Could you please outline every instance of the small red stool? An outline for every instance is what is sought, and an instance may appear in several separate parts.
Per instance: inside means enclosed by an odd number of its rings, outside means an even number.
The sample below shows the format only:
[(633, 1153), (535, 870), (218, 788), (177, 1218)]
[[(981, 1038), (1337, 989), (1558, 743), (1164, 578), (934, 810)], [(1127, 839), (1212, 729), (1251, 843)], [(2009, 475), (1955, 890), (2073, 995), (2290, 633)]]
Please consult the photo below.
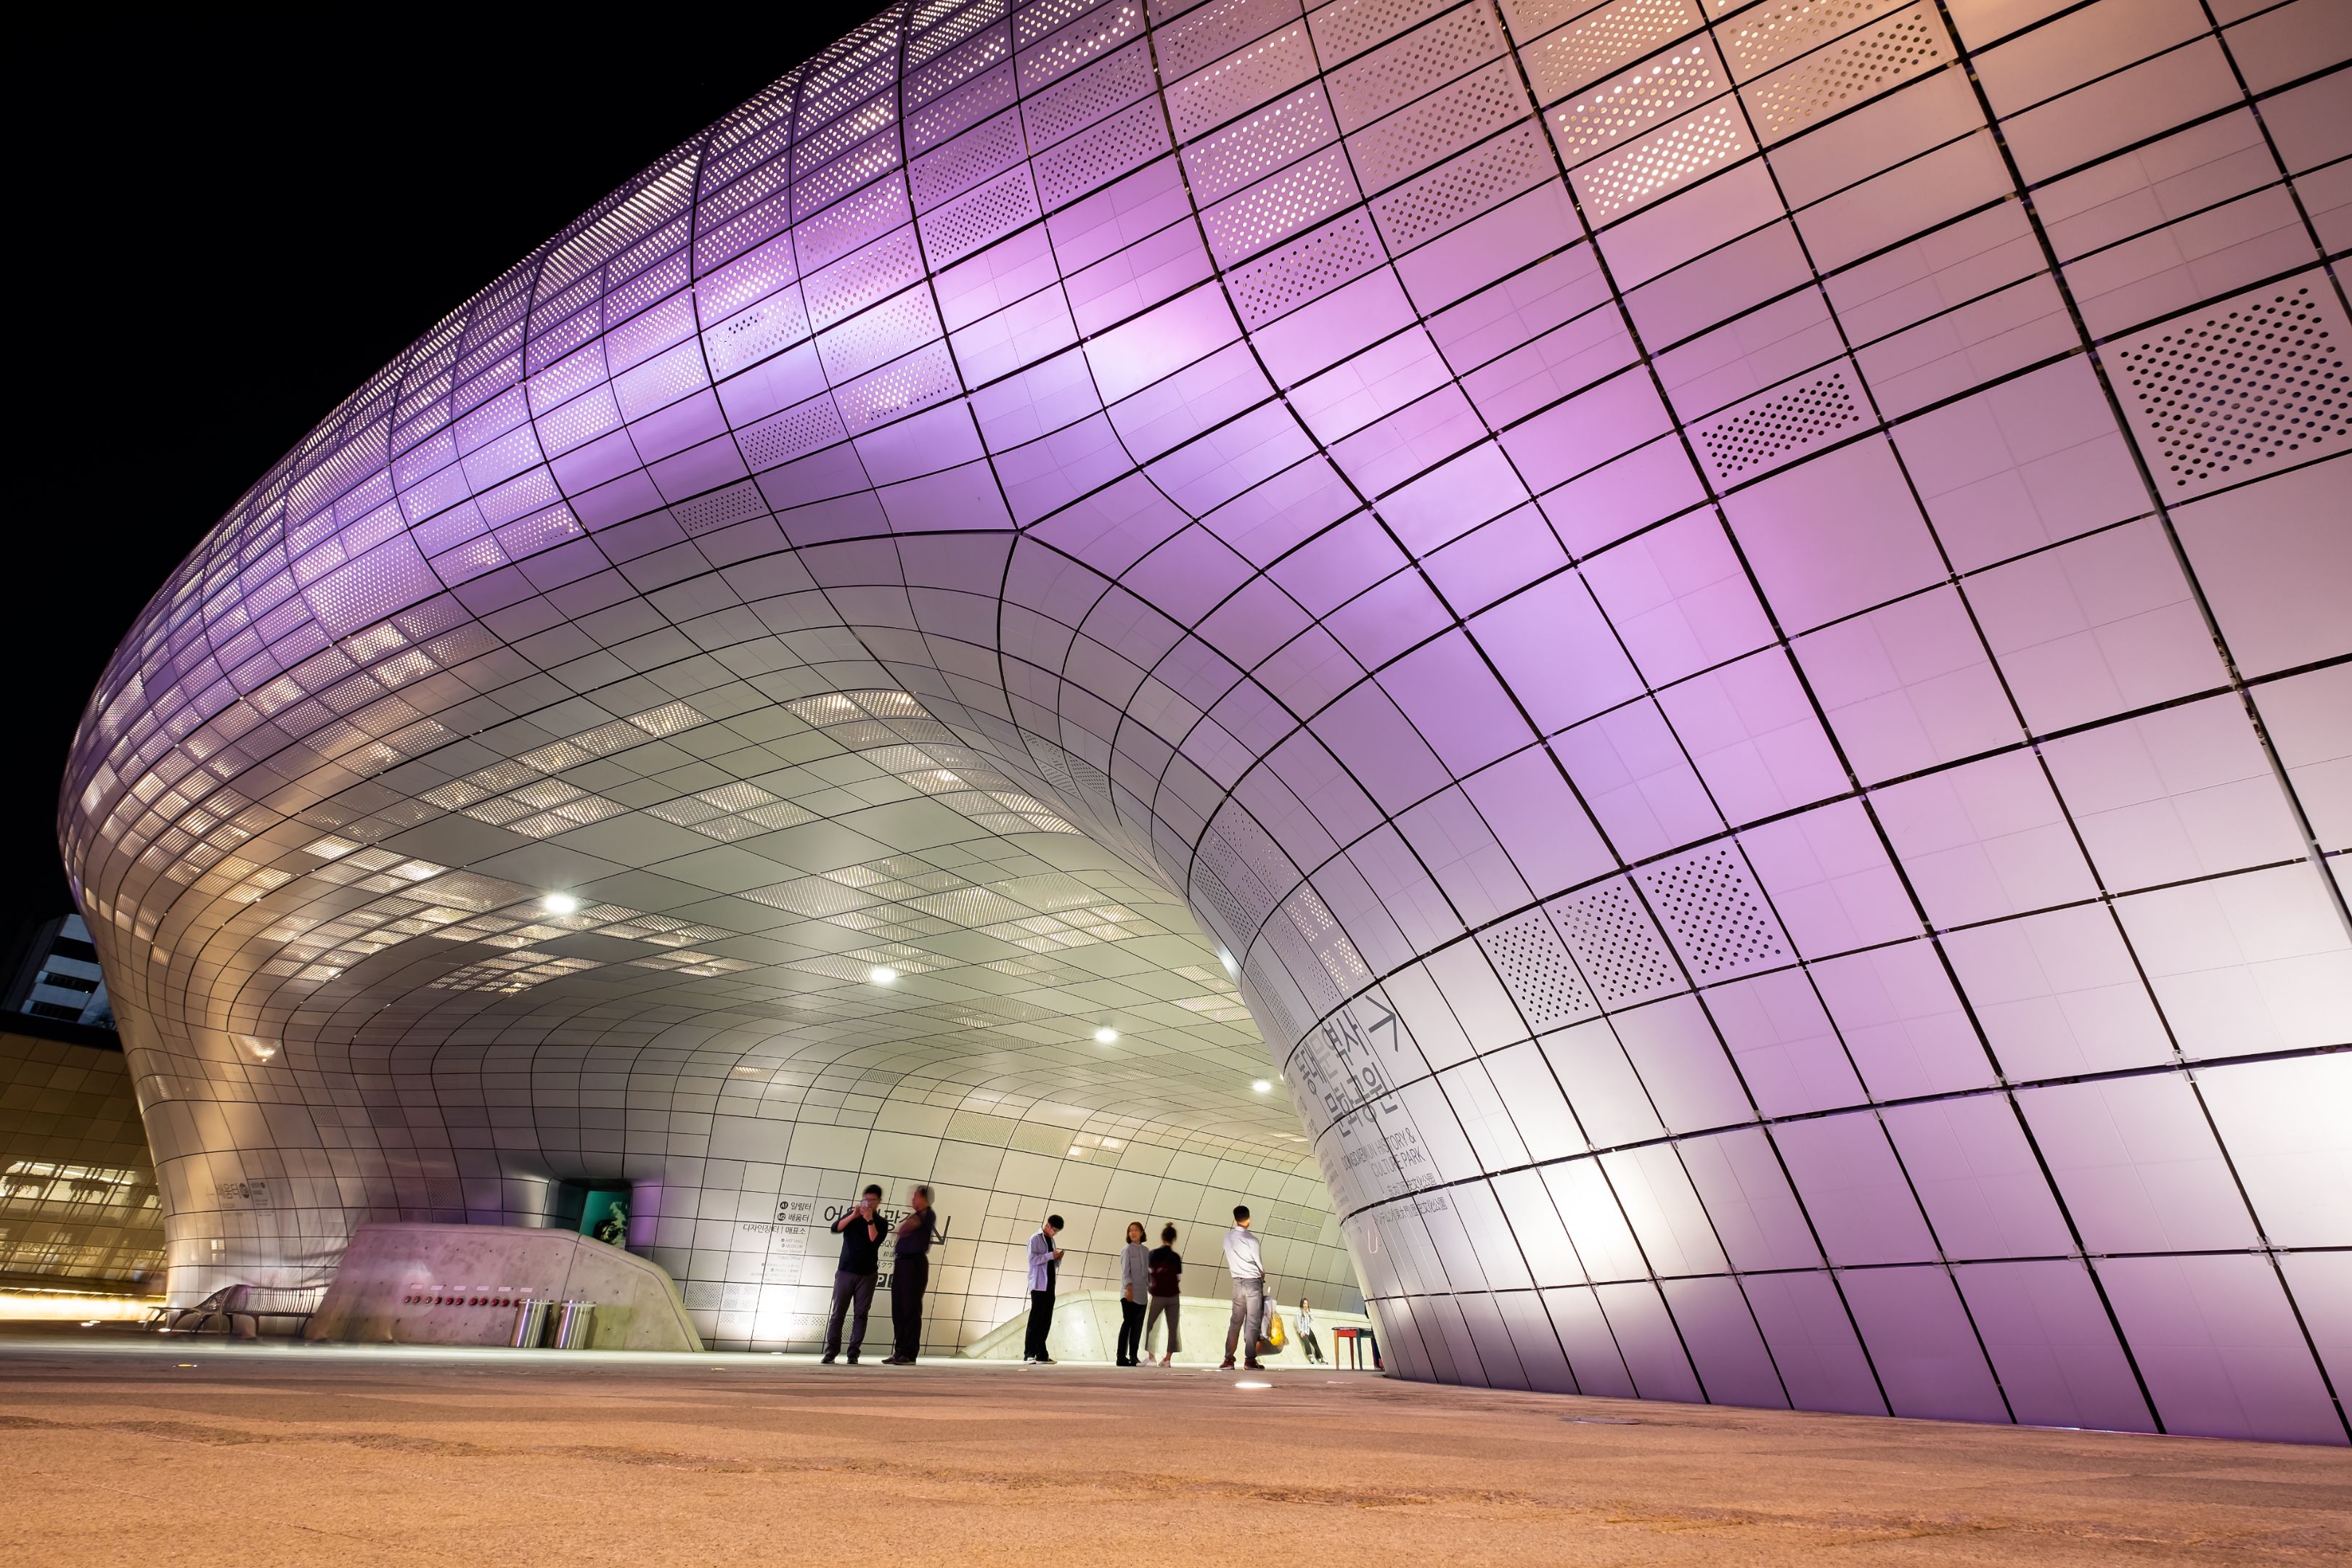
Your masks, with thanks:
[(1333, 1329), (1335, 1361), (1344, 1341), (1352, 1369), (1361, 1370), (1362, 1349), (1368, 1342), (1370, 1349), (1375, 1371), (1383, 1370), (1376, 1336), (1370, 1328), (1337, 1327)]

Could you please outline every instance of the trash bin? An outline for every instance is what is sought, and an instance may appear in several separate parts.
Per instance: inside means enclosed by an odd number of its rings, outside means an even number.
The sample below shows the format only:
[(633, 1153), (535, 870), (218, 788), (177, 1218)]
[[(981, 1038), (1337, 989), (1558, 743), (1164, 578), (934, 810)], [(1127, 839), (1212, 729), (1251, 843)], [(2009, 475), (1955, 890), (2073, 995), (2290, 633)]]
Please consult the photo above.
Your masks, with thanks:
[(583, 1348), (587, 1341), (594, 1303), (584, 1300), (572, 1300), (562, 1301), (557, 1321), (554, 1341), (555, 1348), (564, 1350)]
[(552, 1303), (546, 1299), (526, 1298), (517, 1300), (515, 1319), (510, 1342), (511, 1349), (539, 1349), (545, 1342), (549, 1314)]

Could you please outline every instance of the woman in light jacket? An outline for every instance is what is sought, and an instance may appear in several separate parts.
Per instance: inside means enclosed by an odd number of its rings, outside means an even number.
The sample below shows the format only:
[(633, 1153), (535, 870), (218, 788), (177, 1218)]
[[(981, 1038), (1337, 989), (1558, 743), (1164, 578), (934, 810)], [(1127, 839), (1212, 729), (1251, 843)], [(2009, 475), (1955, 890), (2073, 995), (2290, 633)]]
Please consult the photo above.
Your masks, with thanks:
[(1140, 1221), (1131, 1221), (1126, 1230), (1126, 1243), (1120, 1259), (1121, 1297), (1120, 1300), (1121, 1324), (1118, 1334), (1116, 1365), (1139, 1367), (1145, 1319), (1149, 1278), (1145, 1227)]

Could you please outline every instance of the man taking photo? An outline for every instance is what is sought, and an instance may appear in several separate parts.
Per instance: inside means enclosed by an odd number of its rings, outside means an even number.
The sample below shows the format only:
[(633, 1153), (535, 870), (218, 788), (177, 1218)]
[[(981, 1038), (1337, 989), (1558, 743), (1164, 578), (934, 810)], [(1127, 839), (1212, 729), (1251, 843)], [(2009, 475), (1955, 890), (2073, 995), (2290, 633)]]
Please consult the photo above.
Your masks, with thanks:
[(867, 1184), (856, 1205), (835, 1222), (831, 1227), (842, 1239), (822, 1364), (833, 1365), (840, 1353), (844, 1316), (854, 1299), (856, 1309), (846, 1354), (847, 1365), (856, 1365), (866, 1329), (878, 1268), (879, 1246), (887, 1226), (877, 1211), (883, 1190), (877, 1184)]

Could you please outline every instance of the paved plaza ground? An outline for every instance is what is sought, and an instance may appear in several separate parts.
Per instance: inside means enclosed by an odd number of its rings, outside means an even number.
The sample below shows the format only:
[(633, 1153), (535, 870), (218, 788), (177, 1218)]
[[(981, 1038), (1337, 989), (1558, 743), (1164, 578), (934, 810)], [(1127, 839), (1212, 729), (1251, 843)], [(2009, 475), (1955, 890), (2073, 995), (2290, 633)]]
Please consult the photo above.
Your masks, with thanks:
[(1205, 1372), (962, 1363), (824, 1369), (806, 1358), (329, 1349), (145, 1336), (106, 1328), (0, 1337), (0, 1562), (51, 1568), (255, 1568), (318, 1563), (336, 1568), (959, 1563), (1175, 1565), (1852, 1563), (2342, 1563), (2352, 1552), (2352, 1459), (2345, 1450), (1561, 1397), (1404, 1384), (1365, 1373), (1288, 1368), (1252, 1379)]

